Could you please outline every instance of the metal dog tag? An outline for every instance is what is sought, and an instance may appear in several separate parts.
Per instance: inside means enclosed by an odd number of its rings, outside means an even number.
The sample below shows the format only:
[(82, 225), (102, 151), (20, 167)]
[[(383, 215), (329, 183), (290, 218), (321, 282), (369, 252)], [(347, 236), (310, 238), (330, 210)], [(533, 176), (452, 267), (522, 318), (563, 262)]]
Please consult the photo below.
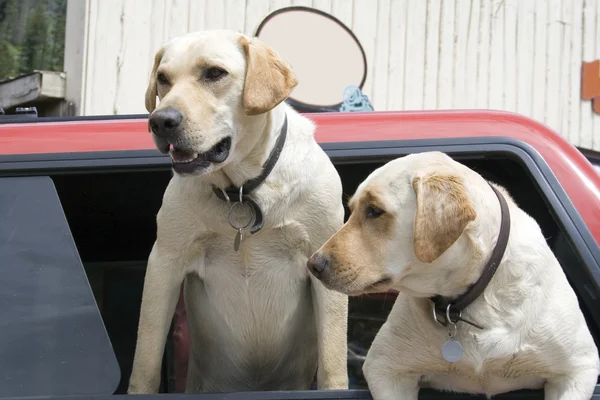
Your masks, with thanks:
[[(239, 202), (235, 202), (231, 204), (228, 215), (228, 221), (231, 227), (237, 230), (234, 241), (234, 251), (239, 251), (242, 242), (244, 238), (243, 234), (243, 230), (249, 228), (254, 220), (254, 210), (250, 203), (244, 203), (243, 201), (241, 187), (240, 192)], [(244, 226), (237, 225), (233, 219), (232, 220), (233, 211), (236, 206), (242, 207), (246, 206), (248, 210), (248, 223)]]
[(241, 243), (243, 240), (243, 236), (242, 229), (240, 228), (237, 233), (234, 240), (234, 250), (237, 252), (239, 250)]
[(452, 337), (450, 337), (443, 345), (441, 351), (443, 357), (446, 361), (451, 362), (456, 362), (460, 360), (464, 352), (463, 347), (459, 342)]

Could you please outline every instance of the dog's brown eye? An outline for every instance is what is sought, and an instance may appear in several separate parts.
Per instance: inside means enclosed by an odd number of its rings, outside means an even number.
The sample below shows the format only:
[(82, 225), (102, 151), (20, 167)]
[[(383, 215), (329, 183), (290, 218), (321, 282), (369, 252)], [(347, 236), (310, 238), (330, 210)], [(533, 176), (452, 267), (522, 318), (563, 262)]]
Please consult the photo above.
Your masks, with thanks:
[(369, 218), (376, 218), (380, 216), (384, 213), (384, 211), (376, 207), (371, 205), (366, 208), (366, 217)]
[(157, 75), (157, 79), (158, 83), (162, 85), (166, 85), (169, 83), (168, 80), (164, 74), (159, 72)]
[(205, 77), (209, 80), (216, 80), (227, 74), (227, 72), (219, 68), (213, 67), (208, 69), (207, 69), (205, 73)]

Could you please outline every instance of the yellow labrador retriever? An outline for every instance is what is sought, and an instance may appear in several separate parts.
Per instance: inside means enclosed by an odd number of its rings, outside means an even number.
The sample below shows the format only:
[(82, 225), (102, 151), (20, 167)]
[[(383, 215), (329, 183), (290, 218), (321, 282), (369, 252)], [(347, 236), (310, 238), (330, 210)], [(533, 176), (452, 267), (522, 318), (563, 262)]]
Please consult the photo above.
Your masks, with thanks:
[(297, 83), (291, 67), (263, 42), (231, 31), (217, 30), (192, 33), (171, 40), (157, 52), (146, 95), (146, 107), (150, 113), (149, 126), (158, 150), (171, 156), (174, 174), (166, 190), (157, 219), (157, 238), (149, 257), (143, 292), (136, 349), (128, 393), (156, 393), (159, 387), (161, 359), (182, 281), (190, 333), (191, 347), (186, 392), (217, 392), (309, 389), (316, 372), (319, 389), (342, 389), (348, 386), (346, 359), (347, 297), (325, 287), (306, 270), (306, 261), (343, 223), (342, 187), (337, 171), (313, 137), (314, 125), (283, 102)]
[(311, 257), (308, 266), (328, 287), (350, 295), (397, 289), (400, 293), (387, 320), (372, 343), (363, 368), (366, 379), (375, 400), (417, 399), (419, 387), (492, 395), (524, 388), (545, 388), (545, 399), (586, 400), (592, 397), (599, 371), (598, 352), (573, 292), (560, 265), (548, 245), (536, 221), (518, 207), (503, 188), (486, 182), (479, 174), (439, 152), (425, 152), (393, 160), (375, 171), (360, 185), (349, 203), (352, 213), (346, 224)]

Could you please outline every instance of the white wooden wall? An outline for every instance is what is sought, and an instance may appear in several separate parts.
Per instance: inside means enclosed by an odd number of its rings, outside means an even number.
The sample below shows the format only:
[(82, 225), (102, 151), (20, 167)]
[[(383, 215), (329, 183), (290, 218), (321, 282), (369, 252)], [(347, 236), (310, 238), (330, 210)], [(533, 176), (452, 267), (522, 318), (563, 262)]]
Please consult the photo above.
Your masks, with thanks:
[(364, 90), (377, 110), (446, 109), (453, 108), (488, 108), (514, 111), (544, 122), (569, 139), (573, 144), (600, 150), (600, 116), (593, 114), (590, 102), (580, 100), (580, 74), (582, 62), (600, 58), (600, 0), (69, 0), (66, 59), (69, 93), (83, 115), (145, 113), (143, 97), (154, 53), (163, 42), (172, 37), (189, 31), (218, 28), (228, 28), (251, 35), (265, 15), (273, 9), (293, 4), (312, 6), (333, 14), (353, 30), (367, 53), (368, 75)]

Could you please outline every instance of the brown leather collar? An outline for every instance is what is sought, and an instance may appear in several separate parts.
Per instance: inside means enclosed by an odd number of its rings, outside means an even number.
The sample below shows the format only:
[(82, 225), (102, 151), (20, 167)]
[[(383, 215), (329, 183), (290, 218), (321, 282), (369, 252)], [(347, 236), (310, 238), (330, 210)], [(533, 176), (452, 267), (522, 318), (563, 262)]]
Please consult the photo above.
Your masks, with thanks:
[[(469, 288), (465, 293), (453, 300), (437, 295), (430, 298), (433, 304), (434, 319), (442, 325), (447, 326), (449, 322), (454, 324), (459, 321), (465, 322), (480, 329), (484, 329), (481, 326), (466, 320), (461, 317), (462, 311), (478, 298), (482, 294), (494, 275), (503, 257), (508, 242), (510, 231), (510, 215), (507, 203), (504, 197), (497, 188), (490, 184), (500, 203), (501, 209), (501, 220), (500, 229), (495, 247), (479, 279), (473, 284)], [(443, 319), (438, 318), (438, 313), (442, 315)]]

